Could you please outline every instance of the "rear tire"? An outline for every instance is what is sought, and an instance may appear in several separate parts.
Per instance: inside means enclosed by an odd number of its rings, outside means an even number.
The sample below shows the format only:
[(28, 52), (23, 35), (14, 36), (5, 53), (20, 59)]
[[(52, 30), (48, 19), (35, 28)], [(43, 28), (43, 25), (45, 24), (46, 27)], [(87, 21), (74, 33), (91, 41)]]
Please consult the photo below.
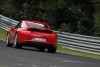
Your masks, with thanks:
[(12, 47), (12, 44), (9, 43), (9, 35), (8, 33), (6, 40), (6, 46), (8, 47)]
[(14, 44), (13, 47), (20, 49), (22, 48), (22, 44), (21, 46), (18, 42), (18, 37), (16, 33), (14, 40)]
[(51, 53), (55, 53), (56, 52), (56, 48), (52, 46), (49, 46), (48, 48), (48, 52)]

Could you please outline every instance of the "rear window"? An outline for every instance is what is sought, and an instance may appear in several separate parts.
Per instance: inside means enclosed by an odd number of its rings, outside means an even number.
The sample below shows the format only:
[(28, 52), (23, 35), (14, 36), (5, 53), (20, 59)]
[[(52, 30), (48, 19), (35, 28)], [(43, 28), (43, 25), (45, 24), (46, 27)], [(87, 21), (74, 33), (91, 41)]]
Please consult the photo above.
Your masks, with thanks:
[(48, 28), (48, 26), (44, 24), (35, 23), (29, 22), (27, 22), (28, 26), (30, 27), (41, 28)]

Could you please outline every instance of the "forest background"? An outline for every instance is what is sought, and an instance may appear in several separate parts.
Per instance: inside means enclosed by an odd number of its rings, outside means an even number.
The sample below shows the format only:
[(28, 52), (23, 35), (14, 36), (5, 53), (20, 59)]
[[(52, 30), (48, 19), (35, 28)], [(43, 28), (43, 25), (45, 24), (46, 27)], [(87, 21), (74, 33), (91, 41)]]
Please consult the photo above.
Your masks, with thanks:
[(15, 20), (19, 21), (27, 19), (33, 19), (35, 20), (47, 22), (52, 28), (53, 30), (57, 30), (63, 32), (67, 32), (79, 34), (94, 36), (100, 36), (100, 0), (0, 0), (0, 14), (6, 16)]

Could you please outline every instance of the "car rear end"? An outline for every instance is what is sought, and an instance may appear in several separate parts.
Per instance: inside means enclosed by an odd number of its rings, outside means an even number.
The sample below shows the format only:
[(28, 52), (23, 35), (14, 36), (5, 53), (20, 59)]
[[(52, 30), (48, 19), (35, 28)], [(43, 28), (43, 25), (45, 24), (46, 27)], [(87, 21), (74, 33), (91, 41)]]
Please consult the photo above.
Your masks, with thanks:
[[(57, 45), (57, 38), (58, 40), (57, 35), (54, 31), (50, 30), (49, 26), (42, 27), (38, 27), (38, 28), (33, 26), (29, 26), (29, 28), (28, 26), (26, 31), (19, 32), (19, 35), (21, 35), (21, 37), (19, 37), (20, 42), (24, 43), (25, 46), (32, 46), (38, 48), (38, 49), (43, 48), (47, 48), (49, 52), (55, 53), (54, 52), (56, 51)], [(38, 23), (36, 24), (40, 24), (40, 25), (42, 24)], [(44, 25), (43, 22), (42, 25)], [(27, 23), (28, 25), (28, 22)], [(32, 24), (31, 23), (31, 25), (32, 25)], [(45, 27), (46, 27), (46, 28), (45, 29)], [(54, 51), (53, 52), (53, 50), (54, 50)]]
[(55, 47), (56, 47), (57, 41), (57, 37), (56, 33), (52, 32), (54, 31), (47, 32), (50, 30), (46, 31), (48, 30), (33, 30), (35, 29), (31, 30), (29, 28), (27, 32), (28, 32), (30, 33), (26, 34), (26, 41), (34, 42), (41, 43), (50, 44), (54, 46)]

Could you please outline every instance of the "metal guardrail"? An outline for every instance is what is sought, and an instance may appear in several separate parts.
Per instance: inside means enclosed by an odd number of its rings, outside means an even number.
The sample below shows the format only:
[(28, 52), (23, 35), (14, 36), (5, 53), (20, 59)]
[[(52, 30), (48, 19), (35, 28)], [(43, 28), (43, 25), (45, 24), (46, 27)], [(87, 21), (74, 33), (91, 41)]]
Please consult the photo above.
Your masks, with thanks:
[(75, 34), (62, 32), (56, 31), (58, 34), (58, 42), (62, 44), (63, 44), (63, 46), (73, 50), (84, 52), (89, 53), (100, 55), (100, 37), (96, 37), (81, 35)]
[(4, 16), (0, 15), (0, 28), (1, 28), (7, 31), (11, 28), (13, 27), (18, 23), (20, 22), (17, 21)]
[[(64, 47), (74, 50), (83, 52), (95, 54), (100, 55), (100, 37), (87, 36), (83, 35), (68, 33), (64, 32), (54, 31), (57, 32), (58, 36), (58, 42), (62, 44)], [(0, 28), (1, 28), (7, 31), (18, 23), (19, 22), (14, 20), (1, 15), (0, 16)]]

